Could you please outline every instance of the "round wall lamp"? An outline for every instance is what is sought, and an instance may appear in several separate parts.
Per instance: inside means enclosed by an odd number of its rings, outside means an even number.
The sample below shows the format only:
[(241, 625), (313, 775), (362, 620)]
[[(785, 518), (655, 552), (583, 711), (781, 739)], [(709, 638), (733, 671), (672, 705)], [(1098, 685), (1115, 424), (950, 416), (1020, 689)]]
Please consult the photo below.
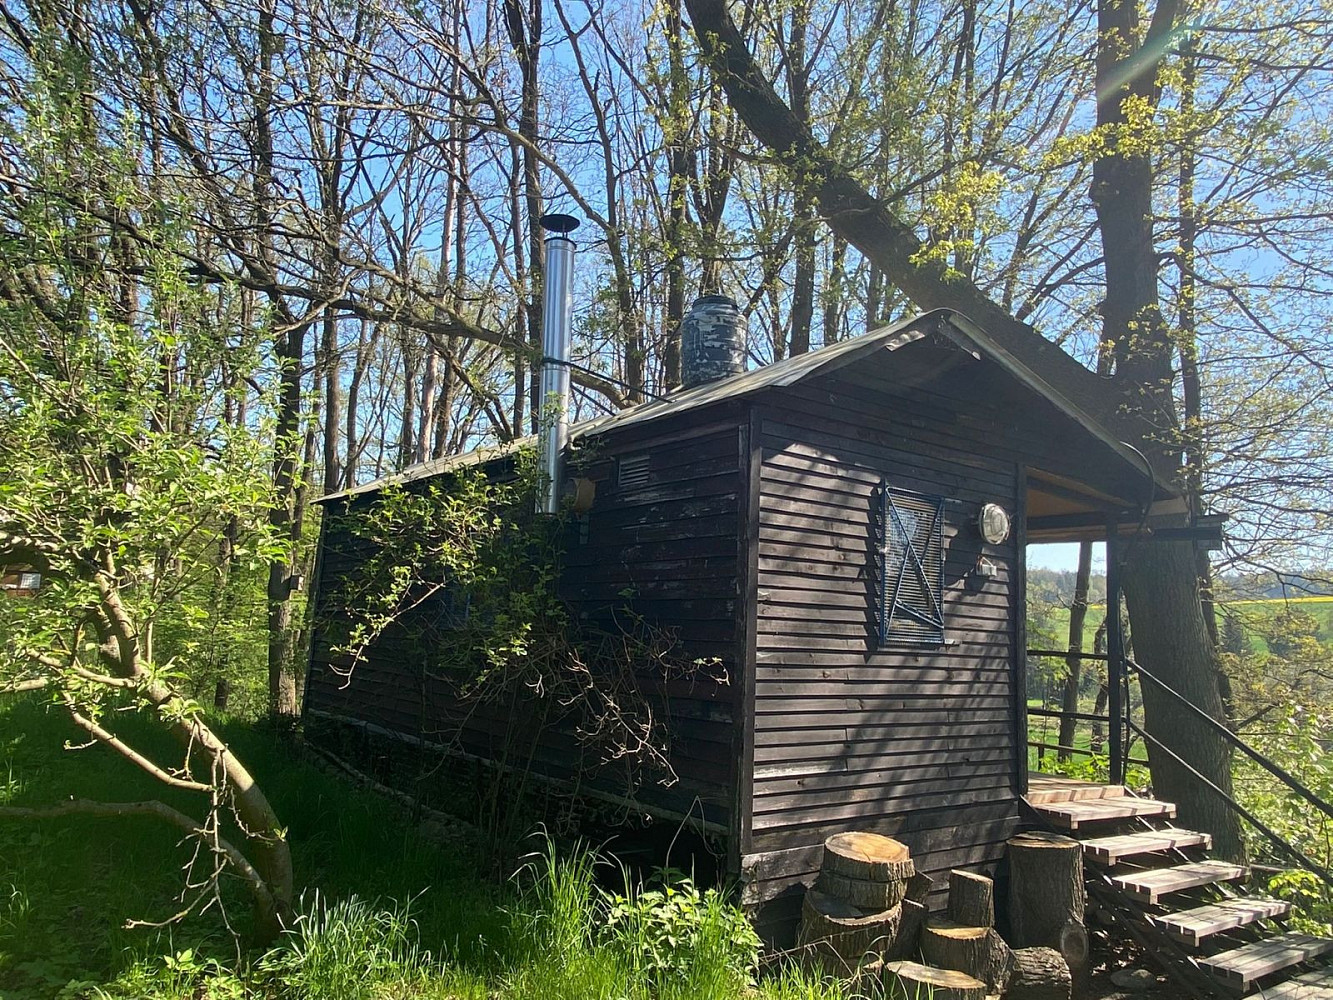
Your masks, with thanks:
[(976, 521), (977, 527), (981, 537), (986, 544), (999, 545), (1008, 539), (1012, 527), (1010, 514), (1000, 505), (993, 503), (986, 503), (981, 508)]

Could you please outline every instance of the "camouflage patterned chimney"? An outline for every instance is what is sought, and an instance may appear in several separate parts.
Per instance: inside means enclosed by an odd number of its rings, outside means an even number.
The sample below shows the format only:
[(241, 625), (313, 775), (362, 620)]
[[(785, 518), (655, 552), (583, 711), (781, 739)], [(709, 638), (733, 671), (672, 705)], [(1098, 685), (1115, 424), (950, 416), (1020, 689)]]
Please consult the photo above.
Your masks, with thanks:
[(682, 388), (687, 389), (745, 371), (746, 320), (733, 299), (722, 295), (706, 295), (696, 299), (681, 323), (681, 360)]

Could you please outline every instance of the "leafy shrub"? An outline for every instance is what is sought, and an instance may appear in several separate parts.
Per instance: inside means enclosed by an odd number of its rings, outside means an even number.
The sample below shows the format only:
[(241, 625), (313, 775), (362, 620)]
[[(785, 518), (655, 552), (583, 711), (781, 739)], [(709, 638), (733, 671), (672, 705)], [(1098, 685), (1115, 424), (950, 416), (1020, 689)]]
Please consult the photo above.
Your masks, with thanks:
[(705, 969), (711, 974), (741, 982), (752, 982), (761, 941), (740, 910), (726, 903), (715, 888), (700, 892), (689, 877), (679, 877), (653, 890), (630, 885), (625, 894), (608, 895), (604, 936), (634, 963), (651, 970), (656, 977), (689, 981)]
[(511, 912), (511, 932), (516, 960), (507, 979), (505, 997), (583, 1000), (595, 998), (674, 1000), (738, 997), (752, 987), (761, 943), (743, 914), (714, 889), (700, 891), (689, 878), (675, 878), (656, 888), (643, 889), (622, 869), (626, 890), (615, 894), (597, 886), (596, 873), (608, 862), (591, 850), (579, 849), (562, 858), (549, 841), (543, 851), (531, 859), (518, 876), (523, 888), (518, 903)]

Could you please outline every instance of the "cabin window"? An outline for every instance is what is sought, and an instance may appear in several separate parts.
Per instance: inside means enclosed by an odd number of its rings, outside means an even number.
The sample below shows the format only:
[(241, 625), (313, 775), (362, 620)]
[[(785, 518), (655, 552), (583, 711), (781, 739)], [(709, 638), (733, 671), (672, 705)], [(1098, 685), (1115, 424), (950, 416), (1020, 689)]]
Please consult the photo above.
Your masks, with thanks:
[(649, 480), (649, 454), (633, 455), (619, 458), (617, 472), (617, 488), (628, 490), (638, 488), (647, 484)]
[(33, 572), (25, 572), (20, 574), (19, 581), (19, 589), (32, 590), (36, 590), (40, 588), (41, 584), (41, 574)]
[(876, 522), (877, 641), (880, 646), (902, 643), (940, 645), (944, 642), (942, 603), (943, 577), (943, 498), (890, 487), (886, 481), (880, 481)]

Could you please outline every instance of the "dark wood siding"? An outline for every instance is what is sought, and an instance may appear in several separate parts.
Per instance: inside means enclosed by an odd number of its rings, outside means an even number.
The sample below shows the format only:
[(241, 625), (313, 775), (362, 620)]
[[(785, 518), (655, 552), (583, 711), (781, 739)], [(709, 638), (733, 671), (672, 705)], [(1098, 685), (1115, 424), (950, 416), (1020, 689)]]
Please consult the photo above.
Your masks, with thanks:
[[(633, 796), (647, 811), (670, 817), (687, 816), (732, 839), (736, 814), (740, 638), (737, 628), (737, 560), (740, 532), (738, 497), (741, 439), (737, 418), (713, 412), (709, 423), (659, 421), (584, 444), (568, 470), (597, 484), (592, 510), (570, 523), (560, 587), (578, 621), (614, 635), (633, 617), (678, 636), (677, 661), (717, 661), (694, 677), (643, 676), (640, 684), (670, 735), (668, 756), (677, 779), (667, 785), (651, 773)], [(445, 747), (482, 760), (508, 762), (595, 793), (623, 796), (631, 780), (624, 760), (608, 763), (574, 737), (572, 722), (539, 712), (530, 699), (519, 697), (504, 705), (477, 705), (459, 701), (452, 686), (422, 670), (420, 651), (389, 638), (379, 642), (349, 680), (340, 676), (326, 636), (315, 635), (306, 707), (318, 717), (346, 719)], [(348, 534), (329, 531), (322, 546), (319, 594), (330, 594), (339, 575), (354, 572), (366, 554)], [(640, 454), (648, 456), (648, 480), (626, 488), (616, 484), (619, 459)], [(322, 613), (336, 613), (320, 595)]]
[[(1018, 508), (1020, 442), (993, 443), (1000, 416), (977, 399), (949, 393), (949, 376), (930, 378), (931, 391), (890, 388), (878, 361), (770, 393), (758, 405), (761, 461), (752, 815), (743, 891), (765, 936), (781, 944), (795, 927), (802, 893), (816, 873), (823, 838), (845, 829), (885, 832), (907, 842), (920, 870), (939, 875), (954, 867), (992, 869), (1017, 821), (1016, 778), (1019, 766), (1014, 679), (1016, 544), (984, 547), (973, 525), (982, 504), (995, 501), (1012, 513)], [(946, 646), (876, 645), (875, 499), (881, 476), (893, 487), (944, 497), (944, 614)], [(989, 578), (975, 572), (983, 554), (995, 569)]]

